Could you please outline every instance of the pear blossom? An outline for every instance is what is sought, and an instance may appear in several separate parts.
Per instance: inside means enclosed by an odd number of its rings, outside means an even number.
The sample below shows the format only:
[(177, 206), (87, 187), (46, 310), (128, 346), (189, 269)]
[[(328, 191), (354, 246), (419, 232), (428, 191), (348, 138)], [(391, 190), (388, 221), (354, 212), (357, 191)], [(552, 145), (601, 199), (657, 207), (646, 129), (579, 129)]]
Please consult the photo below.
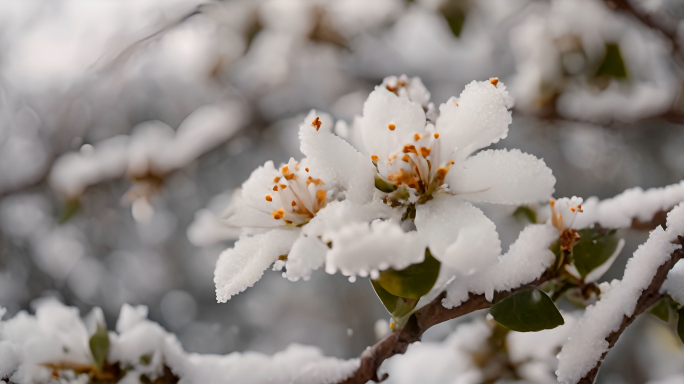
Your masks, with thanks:
[[(328, 115), (315, 116), (313, 111), (301, 126), (302, 151), (307, 156), (299, 162), (292, 159), (276, 168), (273, 162), (269, 161), (254, 171), (234, 196), (225, 216), (225, 222), (228, 226), (242, 228), (243, 232), (235, 246), (226, 250), (220, 255), (215, 272), (216, 293), (219, 302), (224, 302), (258, 281), (269, 266), (273, 264), (275, 269), (287, 268), (285, 276), (293, 280), (307, 277), (324, 262), (328, 247), (322, 242), (328, 232), (353, 221), (357, 216), (362, 219), (369, 214), (368, 220), (389, 216), (390, 208), (381, 204), (366, 207), (372, 197), (372, 163), (343, 140), (332, 133), (332, 121)], [(351, 211), (360, 213), (339, 220), (343, 211)], [(315, 151), (325, 147), (325, 143), (334, 148), (329, 151)], [(323, 214), (331, 206), (330, 214)], [(370, 185), (363, 189), (364, 182)]]
[(517, 150), (490, 150), (474, 153), (506, 137), (511, 119), (512, 101), (503, 83), (496, 79), (468, 84), (459, 97), (453, 97), (440, 106), (438, 115), (429, 101), (430, 95), (418, 78), (388, 78), (371, 93), (363, 108), (363, 116), (355, 119), (353, 127), (361, 147), (371, 159), (376, 169), (375, 184), (383, 193), (382, 200), (393, 206), (402, 206), (415, 211), (415, 226), (419, 235), (428, 246), (435, 257), (443, 263), (464, 273), (472, 273), (494, 263), (501, 253), (500, 242), (493, 223), (470, 202), (482, 202), (502, 204), (522, 204), (548, 199), (554, 190), (555, 179), (543, 160)]
[(474, 154), (479, 150), (506, 137), (511, 119), (511, 100), (504, 85), (495, 78), (469, 84), (459, 98), (453, 97), (436, 110), (420, 78), (388, 77), (370, 94), (363, 108), (363, 115), (355, 119), (352, 132), (362, 138), (355, 143), (361, 152), (333, 132), (333, 122), (329, 116), (312, 111), (299, 128), (300, 148), (305, 157), (299, 163), (293, 159), (277, 168), (272, 161), (254, 171), (235, 198), (226, 216), (227, 225), (244, 228), (242, 238), (219, 258), (215, 274), (218, 300), (224, 301), (255, 283), (272, 263), (275, 269), (286, 269), (284, 276), (292, 280), (309, 277), (312, 271), (324, 265), (328, 274), (340, 271), (351, 279), (358, 275), (376, 277), (380, 271), (390, 268), (401, 269), (424, 260), (426, 247), (442, 265), (435, 289), (439, 290), (457, 273), (469, 275), (495, 264), (501, 252), (501, 244), (495, 226), (473, 202), (520, 204), (549, 199), (556, 180), (543, 160), (516, 150), (489, 150)]

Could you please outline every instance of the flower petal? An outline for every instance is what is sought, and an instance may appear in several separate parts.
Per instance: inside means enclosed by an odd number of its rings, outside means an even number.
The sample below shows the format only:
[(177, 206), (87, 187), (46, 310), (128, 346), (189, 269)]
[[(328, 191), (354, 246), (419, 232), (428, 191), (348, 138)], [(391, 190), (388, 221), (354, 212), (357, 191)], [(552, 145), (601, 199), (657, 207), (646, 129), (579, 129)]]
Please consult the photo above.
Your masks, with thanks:
[(421, 133), (425, 130), (426, 118), (423, 108), (417, 103), (410, 100), (406, 97), (400, 97), (382, 87), (376, 87), (365, 102), (363, 110), (363, 117), (358, 120), (364, 142), (368, 155), (374, 155), (384, 159), (392, 152), (399, 150), (402, 146), (410, 141), (415, 133)]
[(225, 302), (235, 295), (250, 287), (262, 277), (264, 271), (282, 255), (287, 254), (300, 233), (300, 229), (276, 229), (265, 233), (243, 238), (237, 241), (234, 247), (227, 249), (221, 253), (217, 262), (214, 280), (216, 287), (217, 302)]
[(416, 212), (415, 225), (420, 236), (427, 244), (433, 256), (441, 262), (466, 274), (474, 273), (496, 262), (501, 252), (501, 244), (494, 223), (485, 216), (482, 211), (470, 204), (452, 196), (441, 195), (423, 205), (418, 206)]
[(377, 220), (371, 223), (353, 223), (330, 235), (332, 242), (332, 248), (328, 253), (326, 260), (326, 272), (333, 275), (338, 269), (346, 276), (362, 276), (375, 275), (380, 271), (390, 268), (401, 269), (408, 267), (409, 265), (422, 262), (425, 255), (425, 245), (416, 232), (404, 232), (397, 221)]
[(489, 150), (483, 151), (467, 159), (460, 167), (458, 163), (447, 173), (446, 180), (451, 192), (473, 202), (486, 202), (502, 204), (521, 204), (548, 200), (553, 193), (556, 180), (551, 171), (546, 165), (543, 160), (515, 149), (510, 151), (504, 150)]
[(454, 149), (458, 149), (456, 154), (462, 159), (479, 149), (499, 141), (507, 136), (509, 125), (512, 121), (511, 112), (507, 109), (512, 106), (512, 99), (501, 81), (496, 86), (488, 81), (479, 82), (473, 81), (465, 87), (459, 98), (453, 97), (439, 107), (440, 115), (436, 123), (436, 130), (439, 132), (444, 154), (450, 154)]
[(348, 200), (342, 201), (333, 201), (323, 208), (318, 213), (307, 225), (303, 227), (303, 233), (309, 236), (320, 236), (326, 241), (330, 241), (330, 235), (345, 226), (354, 223), (368, 223), (376, 219), (392, 219), (399, 220), (401, 217), (401, 211), (390, 207), (380, 201), (376, 200), (366, 204), (360, 204), (354, 203)]
[(325, 258), (329, 248), (319, 239), (315, 237), (305, 236), (300, 236), (293, 245), (286, 262), (285, 266), (286, 268), (285, 277), (292, 281), (296, 281), (300, 279), (308, 280), (312, 272), (325, 263)]
[[(305, 120), (300, 126), (299, 135), (301, 143), (301, 152), (306, 156), (312, 175), (320, 178), (326, 183), (333, 184), (346, 190), (346, 197), (354, 201), (367, 201), (372, 198), (374, 191), (374, 182), (375, 170), (370, 157), (362, 154), (352, 147), (348, 142), (332, 133), (332, 120), (326, 115), (317, 115), (316, 111), (311, 111)], [(320, 126), (312, 124), (319, 117)]]
[(279, 226), (282, 222), (278, 220), (274, 220), (270, 213), (272, 209), (265, 197), (271, 190), (273, 184), (273, 180), (278, 174), (272, 161), (267, 161), (264, 165), (259, 167), (251, 173), (250, 177), (245, 181), (240, 189), (237, 189), (231, 198), (231, 202), (224, 216), (228, 225), (239, 227), (266, 227), (270, 228)]

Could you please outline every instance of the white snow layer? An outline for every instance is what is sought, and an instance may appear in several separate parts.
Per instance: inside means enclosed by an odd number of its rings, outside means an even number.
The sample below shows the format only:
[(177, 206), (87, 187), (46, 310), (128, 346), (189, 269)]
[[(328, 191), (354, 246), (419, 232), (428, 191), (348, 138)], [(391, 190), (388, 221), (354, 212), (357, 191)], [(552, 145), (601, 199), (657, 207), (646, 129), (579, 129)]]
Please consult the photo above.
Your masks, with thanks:
[[(180, 378), (180, 383), (269, 383), (278, 384), (303, 383), (334, 383), (348, 378), (359, 366), (359, 359), (343, 360), (325, 357), (318, 348), (292, 344), (283, 351), (272, 356), (251, 352), (222, 355), (206, 355), (186, 353), (175, 335), (168, 333), (159, 325), (146, 319), (147, 308), (123, 306), (117, 326), (117, 332), (109, 331), (110, 347), (107, 361), (113, 363), (118, 362), (130, 369), (121, 383), (137, 382), (140, 375), (145, 374), (152, 378), (161, 373), (165, 364)], [(90, 335), (76, 308), (67, 307), (54, 300), (46, 300), (38, 304), (35, 316), (22, 311), (12, 319), (0, 322), (0, 377), (8, 377), (13, 383), (26, 384), (50, 381), (51, 370), (42, 364), (64, 362), (73, 362), (90, 365), (94, 362), (88, 346)], [(151, 357), (148, 365), (140, 361), (143, 356)], [(60, 382), (83, 382), (77, 378)], [(61, 380), (69, 376), (63, 370)]]
[(67, 197), (79, 196), (87, 187), (109, 179), (126, 175), (135, 176), (144, 176), (148, 174), (163, 175), (185, 166), (206, 152), (229, 139), (242, 127), (246, 118), (243, 106), (237, 102), (228, 102), (223, 104), (209, 105), (200, 107), (188, 116), (175, 131), (167, 125), (159, 121), (144, 122), (135, 127), (131, 136), (118, 136), (104, 140), (92, 146), (84, 146), (81, 151), (68, 153), (57, 159), (50, 173), (49, 180), (51, 187)]
[(595, 222), (606, 228), (626, 228), (631, 226), (633, 218), (643, 222), (649, 222), (657, 212), (669, 210), (676, 205), (684, 201), (684, 180), (679, 183), (659, 188), (653, 188), (645, 190), (639, 187), (628, 189), (612, 198), (599, 201), (595, 196), (586, 200), (583, 205), (584, 213), (577, 215), (573, 228), (585, 228)]
[(468, 293), (485, 294), (487, 300), (491, 301), (495, 291), (506, 291), (534, 281), (541, 276), (544, 272), (555, 260), (555, 256), (549, 249), (550, 245), (558, 239), (558, 232), (553, 226), (544, 224), (527, 226), (520, 234), (518, 238), (510, 247), (508, 252), (499, 258), (497, 263), (479, 273), (467, 276), (457, 276), (446, 290), (447, 295), (442, 304), (448, 309), (459, 305), (468, 298)]
[(559, 354), (559, 367), (556, 373), (560, 383), (571, 384), (576, 383), (597, 364), (603, 353), (608, 350), (608, 342), (606, 338), (613, 332), (618, 330), (624, 317), (633, 315), (639, 295), (649, 286), (659, 267), (671, 257), (672, 252), (682, 247), (672, 243), (679, 236), (684, 235), (684, 204), (680, 204), (668, 214), (667, 231), (660, 227), (652, 231), (647, 241), (639, 247), (627, 264), (623, 279), (611, 281), (611, 288), (605, 292), (597, 303), (588, 308)]

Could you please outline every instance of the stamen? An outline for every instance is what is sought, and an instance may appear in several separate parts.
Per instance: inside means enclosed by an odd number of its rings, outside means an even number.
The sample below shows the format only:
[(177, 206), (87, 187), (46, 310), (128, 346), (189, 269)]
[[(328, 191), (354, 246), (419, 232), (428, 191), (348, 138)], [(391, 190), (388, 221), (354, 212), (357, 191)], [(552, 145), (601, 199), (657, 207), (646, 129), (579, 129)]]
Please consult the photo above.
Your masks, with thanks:
[(293, 200), (291, 203), (291, 204), (293, 207), (297, 205), (297, 203)]
[(276, 184), (273, 188), (273, 191), (278, 191), (278, 187)]
[(408, 145), (405, 145), (402, 151), (404, 153), (413, 153), (417, 155), (418, 153), (414, 145), (410, 144), (406, 144)]
[(496, 87), (498, 83), (499, 79), (496, 77), (494, 77), (489, 79), (490, 83)]
[(280, 176), (279, 178), (278, 176), (274, 178), (273, 181), (275, 183), (276, 183), (280, 180)]
[(389, 124), (388, 127), (390, 131), (394, 131), (396, 127), (396, 125), (394, 124)]
[(306, 172), (309, 172), (309, 168), (307, 166), (305, 169)]
[(272, 201), (272, 197), (270, 195), (266, 195), (265, 198), (265, 200), (270, 202)]
[(316, 199), (317, 199), (319, 203), (324, 201), (326, 197), (326, 192), (325, 190), (319, 189), (316, 193)]
[(431, 150), (431, 148), (421, 147), (420, 150), (421, 155), (425, 158), (430, 154)]
[(287, 185), (283, 184), (280, 184), (280, 189), (284, 189), (283, 190), (287, 188)]
[(416, 133), (414, 136), (414, 141), (419, 141), (421, 139), (421, 135)]
[(408, 154), (407, 154), (403, 156), (402, 160), (405, 162), (409, 162), (410, 158)]
[(314, 121), (312, 121), (312, 127), (313, 125), (316, 129), (317, 132), (320, 128), (322, 124), (322, 123), (319, 118), (320, 117), (316, 117)]
[(448, 169), (441, 167), (437, 169), (437, 174), (442, 177), (443, 177), (448, 173)]
[(379, 159), (380, 158), (376, 155), (372, 155), (371, 158), (372, 161), (378, 161)]
[(435, 139), (439, 138), (439, 136), (440, 136), (438, 132), (435, 132), (437, 133), (433, 133), (435, 134), (433, 135)]
[(459, 104), (458, 103), (454, 103), (456, 107), (457, 106), (458, 108)]
[(583, 210), (581, 205), (582, 204), (578, 205), (577, 209), (579, 212), (583, 212)]
[(272, 213), (273, 218), (277, 220), (278, 220), (282, 219), (285, 212), (284, 209), (280, 208), (282, 209), (274, 210)]

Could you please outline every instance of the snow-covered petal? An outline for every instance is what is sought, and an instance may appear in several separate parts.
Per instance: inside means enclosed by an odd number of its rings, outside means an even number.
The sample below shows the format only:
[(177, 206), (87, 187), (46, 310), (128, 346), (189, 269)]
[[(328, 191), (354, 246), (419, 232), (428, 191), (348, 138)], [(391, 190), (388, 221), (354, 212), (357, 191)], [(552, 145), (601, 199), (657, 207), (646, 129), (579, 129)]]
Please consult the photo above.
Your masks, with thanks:
[(507, 136), (509, 125), (512, 121), (511, 113), (508, 109), (512, 106), (512, 101), (502, 81), (495, 85), (489, 81), (474, 81), (467, 85), (459, 97), (453, 97), (439, 107), (440, 115), (436, 123), (436, 129), (439, 133), (444, 153), (448, 153), (458, 148), (457, 155), (462, 159), (479, 149), (499, 141)]
[(266, 233), (240, 239), (236, 242), (234, 247), (223, 251), (219, 257), (216, 267), (214, 281), (216, 285), (217, 302), (225, 302), (235, 295), (250, 287), (260, 279), (266, 269), (282, 255), (287, 254), (300, 233), (300, 229), (275, 229)]
[(459, 305), (468, 298), (468, 293), (484, 294), (489, 301), (493, 300), (493, 291), (503, 291), (518, 287), (532, 282), (541, 276), (552, 264), (555, 260), (555, 256), (549, 248), (558, 238), (558, 232), (553, 226), (544, 224), (527, 225), (519, 235), (517, 240), (510, 246), (508, 252), (499, 258), (498, 262), (493, 266), (478, 273), (464, 278), (457, 278), (446, 288), (447, 295), (443, 303), (445, 307), (450, 308)]
[[(306, 156), (313, 176), (318, 177), (328, 184), (334, 185), (346, 190), (346, 197), (354, 201), (368, 201), (373, 195), (375, 170), (370, 157), (362, 154), (352, 147), (348, 142), (332, 133), (332, 119), (324, 114), (319, 114), (312, 110), (300, 126), (299, 135), (301, 143), (301, 152)], [(313, 124), (316, 119), (318, 124)]]
[(483, 151), (467, 159), (460, 167), (458, 163), (445, 176), (451, 192), (458, 195), (467, 200), (475, 202), (486, 202), (502, 204), (522, 204), (536, 202), (549, 199), (554, 191), (554, 187), (556, 180), (551, 171), (542, 160), (532, 155), (514, 149), (509, 151), (505, 150), (489, 150)]
[(414, 264), (423, 262), (425, 253), (425, 245), (416, 232), (404, 232), (397, 221), (377, 220), (371, 223), (354, 223), (346, 226), (329, 236), (332, 241), (332, 248), (328, 253), (326, 260), (326, 272), (333, 274), (339, 269), (345, 276), (354, 276), (359, 275), (363, 277), (374, 274), (389, 268), (402, 269)]
[(420, 236), (427, 245), (435, 258), (465, 274), (473, 273), (496, 262), (501, 252), (501, 244), (494, 223), (485, 216), (482, 211), (471, 204), (452, 196), (441, 195), (423, 205), (417, 206), (416, 210), (415, 225)]
[(410, 100), (406, 97), (401, 97), (382, 87), (377, 87), (370, 95), (364, 105), (362, 118), (358, 120), (366, 149), (369, 155), (373, 155), (384, 158), (411, 140), (415, 133), (422, 133), (425, 128), (426, 120), (425, 113), (421, 105)]
[(252, 172), (250, 176), (243, 184), (241, 188), (234, 193), (230, 204), (224, 216), (228, 225), (239, 227), (263, 227), (270, 228), (279, 226), (281, 222), (273, 219), (271, 213), (272, 207), (265, 198), (265, 194), (272, 189), (273, 181), (274, 177), (277, 177), (278, 173), (272, 161), (267, 161), (264, 165), (259, 167)]
[(342, 201), (334, 201), (330, 203), (315, 216), (303, 229), (303, 233), (310, 236), (320, 236), (326, 241), (330, 241), (330, 234), (349, 224), (354, 223), (370, 222), (376, 219), (391, 219), (400, 220), (402, 212), (400, 210), (392, 208), (380, 201), (376, 200), (366, 204), (360, 204), (354, 203), (348, 200)]
[(306, 280), (310, 277), (311, 273), (325, 263), (325, 258), (329, 248), (321, 240), (316, 237), (304, 236), (300, 236), (295, 242), (290, 251), (285, 266), (286, 270), (285, 276), (292, 281), (296, 281), (302, 278)]

